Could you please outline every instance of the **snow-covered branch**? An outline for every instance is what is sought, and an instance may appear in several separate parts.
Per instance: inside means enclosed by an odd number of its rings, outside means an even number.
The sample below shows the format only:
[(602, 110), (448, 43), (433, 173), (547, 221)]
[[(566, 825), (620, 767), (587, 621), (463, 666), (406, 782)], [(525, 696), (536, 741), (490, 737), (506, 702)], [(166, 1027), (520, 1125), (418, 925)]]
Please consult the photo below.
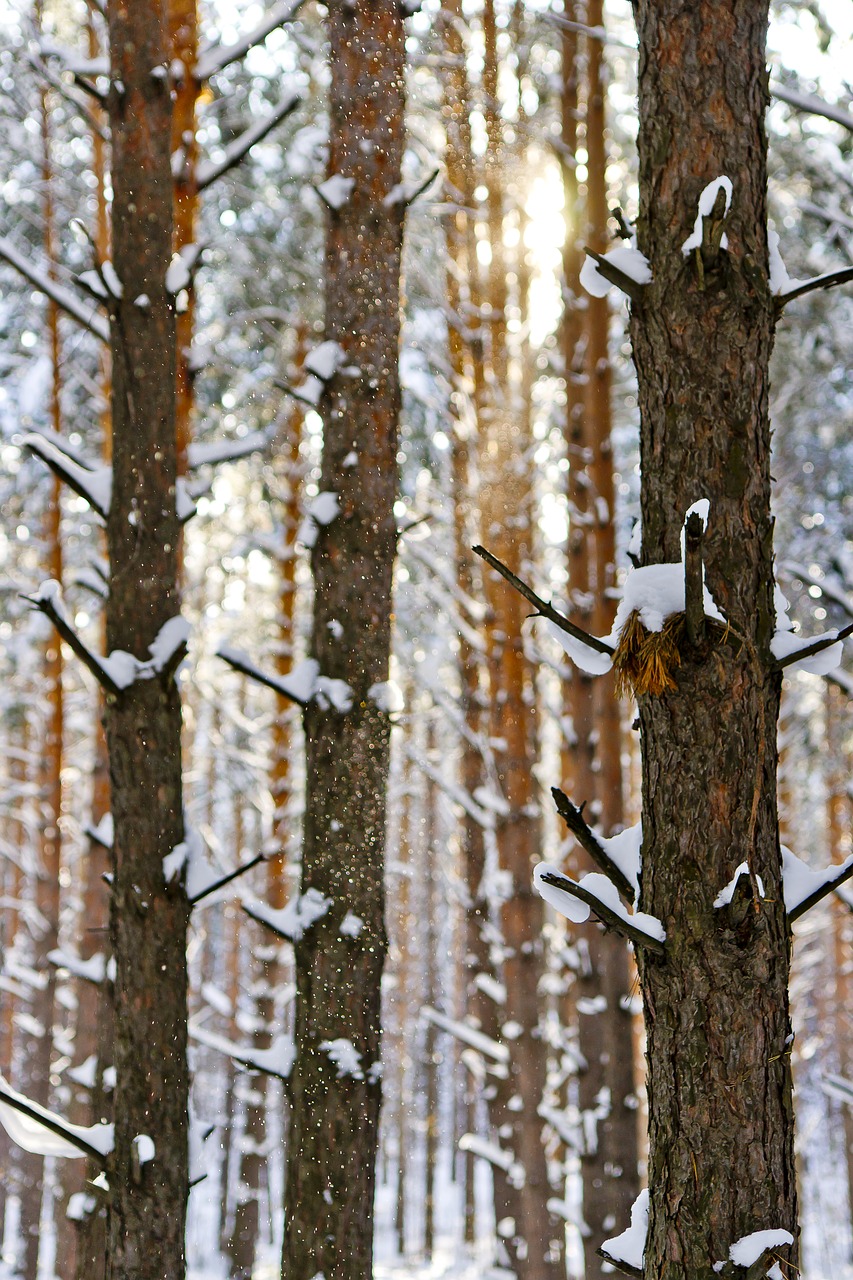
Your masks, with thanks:
[(585, 646), (610, 657), (613, 653), (613, 648), (603, 640), (589, 634), (571, 622), (540, 597), (505, 565), (481, 545), (473, 547), (474, 552), (482, 558), (535, 608), (537, 616), (542, 616)]
[(236, 671), (273, 690), (283, 697), (304, 708), (310, 700), (310, 692), (307, 686), (293, 677), (272, 677), (260, 670), (243, 651), (224, 645), (218, 648), (216, 652), (218, 656)]
[(777, 670), (782, 670), (791, 665), (813, 657), (843, 640), (853, 633), (853, 622), (838, 630), (834, 629), (810, 643), (804, 643), (789, 653), (777, 658), (773, 667)]
[(295, 1046), (292, 1036), (284, 1034), (277, 1037), (268, 1049), (262, 1049), (249, 1046), (239, 1046), (191, 1021), (188, 1027), (189, 1034), (192, 1039), (203, 1045), (227, 1056), (244, 1067), (284, 1080), (289, 1078), (295, 1057)]
[(819, 871), (813, 870), (787, 848), (782, 845), (782, 872), (785, 906), (789, 922), (793, 923), (824, 898), (837, 889), (853, 876), (853, 854), (840, 864), (834, 864)]
[(59, 1116), (27, 1098), (10, 1087), (0, 1075), (0, 1122), (14, 1141), (29, 1153), (46, 1156), (76, 1157), (87, 1156), (105, 1168), (106, 1159), (113, 1147), (113, 1125), (101, 1123), (88, 1128), (71, 1124)]
[(428, 1022), (474, 1049), (481, 1054), (499, 1063), (508, 1063), (510, 1059), (510, 1052), (507, 1046), (493, 1039), (466, 1022), (461, 1022), (450, 1018), (427, 1004), (421, 1007), (421, 1016)]
[(809, 114), (818, 115), (839, 124), (853, 132), (853, 114), (813, 94), (807, 94), (796, 91), (774, 82), (770, 87), (770, 92), (773, 97), (790, 105), (797, 109)]
[(256, 452), (261, 452), (269, 447), (273, 438), (273, 431), (269, 428), (248, 432), (245, 436), (232, 439), (214, 441), (209, 443), (199, 442), (190, 442), (187, 451), (187, 466), (191, 472), (206, 466), (239, 460)]
[(298, 93), (293, 93), (282, 101), (270, 114), (258, 120), (243, 132), (228, 145), (221, 160), (215, 162), (211, 161), (200, 164), (197, 171), (197, 187), (200, 192), (208, 188), (211, 184), (237, 166), (253, 147), (262, 140), (282, 121), (295, 110), (303, 100)]
[(853, 267), (827, 273), (796, 284), (785, 292), (778, 294), (776, 298), (776, 309), (779, 314), (787, 303), (813, 291), (821, 289), (829, 289), (853, 280)]
[[(64, 446), (62, 438), (53, 434), (53, 439), (48, 439), (42, 432), (32, 432), (24, 437), (22, 444), (46, 463), (50, 469), (76, 493), (85, 500), (102, 519), (106, 520), (109, 512), (112, 486), (112, 472), (109, 466), (93, 467), (79, 463)], [(62, 442), (57, 444), (54, 440)]]
[(193, 72), (195, 79), (201, 83), (222, 70), (233, 62), (241, 59), (254, 47), (260, 44), (275, 30), (293, 19), (305, 0), (282, 0), (274, 5), (258, 25), (239, 40), (230, 45), (210, 46), (202, 51)]
[(45, 295), (63, 311), (105, 343), (109, 343), (109, 324), (102, 316), (83, 305), (73, 293), (54, 280), (45, 272), (35, 266), (17, 250), (7, 238), (0, 236), (0, 257), (13, 267), (37, 290)]
[(635, 889), (630, 879), (611, 857), (604, 844), (594, 833), (583, 818), (582, 809), (576, 807), (561, 789), (552, 786), (551, 791), (557, 811), (563, 819), (567, 828), (591, 859), (610, 879), (618, 891), (631, 906), (635, 899)]
[(59, 600), (59, 584), (52, 581), (43, 584), (38, 593), (32, 596), (21, 596), (49, 619), (62, 639), (68, 644), (74, 654), (88, 669), (108, 695), (117, 696), (121, 693), (121, 687), (106, 668), (101, 660), (80, 638), (66, 616)]
[[(586, 261), (581, 271), (580, 282), (592, 296), (603, 296), (607, 289), (599, 285), (595, 277), (601, 277), (610, 285), (617, 287), (636, 303), (640, 298), (644, 288), (652, 279), (648, 263), (643, 255), (636, 248), (620, 246), (603, 255), (585, 246)], [(589, 267), (594, 262), (594, 268)]]
[(534, 871), (534, 883), (541, 896), (557, 911), (576, 923), (580, 923), (587, 919), (591, 909), (602, 924), (629, 938), (634, 944), (661, 956), (665, 954), (665, 932), (659, 920), (643, 912), (629, 913), (620, 902), (614, 886), (606, 876), (594, 873), (584, 876), (581, 882), (577, 882), (559, 872), (555, 867), (542, 863)]

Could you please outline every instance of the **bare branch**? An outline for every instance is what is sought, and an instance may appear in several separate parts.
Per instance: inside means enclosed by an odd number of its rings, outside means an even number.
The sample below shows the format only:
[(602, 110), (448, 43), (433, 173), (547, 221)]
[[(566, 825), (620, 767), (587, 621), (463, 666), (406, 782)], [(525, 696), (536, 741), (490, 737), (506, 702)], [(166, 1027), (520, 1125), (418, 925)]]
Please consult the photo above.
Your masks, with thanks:
[(262, 43), (273, 31), (291, 21), (296, 15), (304, 0), (282, 0), (273, 6), (260, 24), (238, 41), (228, 46), (212, 46), (202, 51), (193, 73), (196, 80), (202, 82), (221, 71), (233, 62), (242, 58), (255, 46)]
[(407, 208), (414, 203), (417, 199), (435, 180), (441, 172), (440, 168), (436, 167), (422, 180), (414, 184), (401, 183), (394, 187), (383, 200), (383, 205), (388, 208), (400, 205)]
[(283, 101), (267, 116), (257, 121), (230, 143), (221, 161), (199, 164), (197, 174), (197, 188), (199, 192), (206, 190), (209, 186), (239, 164), (253, 147), (267, 136), (272, 130), (301, 104), (302, 97), (295, 93)]
[(218, 880), (207, 886), (199, 893), (189, 899), (191, 907), (193, 906), (250, 870), (266, 859), (263, 853), (257, 855), (249, 861), (234, 869)]
[(65, 288), (29, 262), (5, 237), (0, 237), (0, 257), (17, 270), (35, 289), (44, 294), (62, 310), (104, 343), (108, 343), (110, 335), (108, 322), (97, 313), (86, 308), (71, 291)]
[(537, 616), (542, 616), (586, 646), (600, 653), (612, 656), (614, 650), (607, 642), (589, 634), (571, 622), (540, 597), (505, 565), (482, 546), (478, 545), (471, 549), (482, 558), (527, 600), (535, 608)]
[(775, 303), (777, 314), (791, 301), (819, 289), (829, 289), (853, 280), (853, 266), (812, 278), (776, 296)]
[(565, 892), (585, 903), (605, 926), (629, 938), (636, 946), (643, 947), (660, 956), (665, 956), (665, 945), (657, 938), (625, 919), (580, 884), (569, 878), (547, 870), (540, 877), (541, 881)]
[(582, 810), (576, 807), (561, 789), (552, 786), (551, 791), (557, 811), (563, 819), (568, 830), (596, 865), (606, 874), (629, 905), (633, 905), (635, 897), (634, 888), (622, 871), (608, 855), (605, 848), (583, 818)]
[(826, 637), (795, 651), (783, 658), (777, 660), (773, 665), (773, 669), (778, 671), (784, 669), (788, 666), (813, 656), (830, 647), (853, 633), (853, 622), (839, 630), (835, 636)]
[(798, 201), (798, 206), (802, 212), (819, 218), (831, 226), (836, 224), (853, 231), (853, 218), (838, 209), (827, 209), (808, 201)]
[(700, 646), (704, 638), (705, 624), (703, 566), (703, 553), (702, 542), (704, 530), (704, 524), (700, 515), (694, 512), (689, 515), (685, 525), (685, 557), (684, 561), (685, 581), (685, 624), (688, 641), (694, 647)]

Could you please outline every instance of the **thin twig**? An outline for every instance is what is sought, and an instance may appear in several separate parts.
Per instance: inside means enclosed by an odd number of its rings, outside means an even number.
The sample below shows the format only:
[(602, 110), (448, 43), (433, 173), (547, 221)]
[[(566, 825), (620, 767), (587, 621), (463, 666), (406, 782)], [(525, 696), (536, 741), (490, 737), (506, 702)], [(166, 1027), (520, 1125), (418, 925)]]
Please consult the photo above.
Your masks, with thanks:
[(584, 820), (581, 809), (577, 808), (560, 788), (552, 787), (551, 792), (557, 811), (563, 819), (568, 830), (596, 865), (606, 874), (629, 905), (633, 905), (636, 893), (631, 883), (622, 871), (610, 857), (596, 835)]
[(199, 192), (203, 192), (216, 181), (236, 167), (245, 157), (252, 148), (266, 138), (270, 132), (299, 106), (303, 99), (299, 94), (293, 94), (290, 98), (285, 100), (266, 117), (256, 122), (235, 139), (227, 149), (224, 158), (219, 162), (210, 162), (199, 166), (196, 185)]
[(554, 623), (557, 627), (596, 652), (612, 656), (613, 648), (606, 642), (588, 633), (571, 622), (540, 597), (504, 564), (479, 544), (471, 549), (497, 572), (536, 609), (537, 616), (541, 616)]
[(194, 906), (205, 898), (244, 874), (265, 860), (265, 854), (259, 853), (248, 862), (234, 869), (196, 895), (189, 899), (190, 905)]

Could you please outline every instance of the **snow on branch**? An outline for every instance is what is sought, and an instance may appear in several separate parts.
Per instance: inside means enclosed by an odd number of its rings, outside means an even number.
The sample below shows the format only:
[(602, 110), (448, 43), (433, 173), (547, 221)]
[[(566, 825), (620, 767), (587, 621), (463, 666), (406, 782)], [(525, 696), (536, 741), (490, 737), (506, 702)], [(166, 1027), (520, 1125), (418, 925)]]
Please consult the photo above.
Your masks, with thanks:
[(221, 71), (233, 62), (243, 58), (254, 47), (262, 43), (273, 31), (291, 21), (296, 15), (305, 0), (280, 0), (269, 11), (258, 25), (239, 40), (230, 45), (212, 45), (202, 51), (193, 71), (196, 81), (203, 82)]
[(777, 99), (783, 101), (797, 109), (809, 114), (819, 115), (841, 125), (853, 133), (853, 114), (813, 94), (807, 94), (796, 91), (777, 83), (773, 83), (770, 87), (771, 95)]
[(617, 247), (602, 255), (589, 247), (585, 248), (586, 257), (579, 276), (581, 285), (592, 297), (605, 297), (612, 285), (618, 288), (636, 303), (642, 295), (643, 288), (652, 281), (652, 274), (648, 261), (635, 245)]
[(467, 1152), (484, 1160), (507, 1173), (511, 1172), (514, 1168), (520, 1168), (513, 1153), (502, 1148), (497, 1144), (471, 1133), (465, 1133), (459, 1138), (458, 1145), (460, 1151)]
[(822, 666), (813, 664), (804, 669), (811, 670), (813, 674), (826, 674), (840, 664), (842, 647), (841, 642), (853, 633), (853, 622), (838, 630), (833, 629), (812, 640), (804, 640), (790, 631), (777, 631), (771, 642), (771, 650), (776, 660), (774, 665), (776, 670), (782, 670), (794, 664), (798, 665), (821, 654), (837, 645), (837, 652), (826, 656), (830, 665), (824, 670)]
[(284, 697), (304, 708), (315, 698), (321, 709), (327, 710), (331, 708), (343, 715), (351, 709), (353, 698), (352, 690), (346, 681), (320, 675), (319, 663), (314, 659), (306, 659), (296, 665), (286, 677), (271, 677), (259, 669), (243, 651), (224, 645), (217, 650), (217, 654), (235, 670), (274, 690)]
[(648, 1230), (649, 1204), (649, 1190), (642, 1190), (631, 1207), (630, 1226), (618, 1236), (605, 1240), (597, 1252), (607, 1262), (629, 1276), (642, 1277), (644, 1256)]
[(610, 644), (584, 631), (566, 618), (540, 597), (505, 565), (481, 545), (473, 546), (473, 551), (498, 573), (536, 609), (536, 616), (544, 617), (555, 626), (589, 649), (611, 658), (614, 651)]
[(264, 853), (259, 853), (247, 862), (240, 865), (227, 873), (197, 889), (189, 898), (190, 905), (194, 907), (198, 903), (227, 885), (266, 860)]
[(283, 909), (274, 909), (255, 899), (243, 899), (241, 905), (244, 911), (253, 919), (269, 928), (277, 936), (287, 941), (295, 942), (300, 940), (306, 930), (325, 915), (333, 904), (333, 899), (325, 896), (317, 888), (309, 887), (306, 891), (293, 897)]
[(17, 250), (7, 238), (0, 236), (0, 257), (13, 267), (37, 290), (46, 296), (82, 326), (105, 343), (109, 342), (109, 325), (106, 319), (81, 303), (75, 295), (54, 280), (45, 272), (35, 266)]
[(853, 281), (853, 268), (846, 268), (831, 272), (800, 282), (792, 282), (791, 287), (776, 295), (776, 309), (779, 314), (787, 303), (806, 294), (819, 289), (829, 289), (848, 282)]
[(510, 1053), (507, 1046), (496, 1041), (468, 1023), (451, 1019), (429, 1005), (423, 1005), (420, 1011), (422, 1017), (428, 1022), (456, 1038), (484, 1056), (491, 1058), (496, 1062), (506, 1064), (510, 1059)]
[(621, 895), (629, 904), (633, 904), (637, 895), (637, 875), (639, 868), (638, 858), (635, 866), (626, 872), (613, 858), (606, 847), (611, 841), (603, 840), (594, 833), (583, 817), (582, 809), (575, 806), (562, 790), (552, 786), (551, 791), (557, 811), (564, 821), (567, 828), (591, 859), (610, 879)]
[(660, 921), (655, 917), (643, 912), (629, 913), (620, 901), (614, 885), (604, 874), (590, 873), (577, 882), (564, 875), (555, 867), (542, 862), (534, 870), (534, 885), (542, 897), (558, 912), (576, 924), (588, 920), (591, 909), (602, 924), (627, 937), (635, 944), (661, 956), (665, 955), (665, 932)]
[(112, 482), (112, 469), (108, 466), (94, 467), (88, 464), (82, 465), (72, 455), (73, 451), (69, 445), (67, 450), (63, 441), (52, 432), (53, 440), (40, 432), (31, 432), (23, 438), (22, 445), (38, 456), (50, 469), (76, 493), (85, 500), (102, 519), (107, 520), (111, 500)]
[(53, 580), (45, 581), (33, 596), (21, 596), (51, 621), (60, 636), (95, 677), (107, 694), (117, 697), (137, 680), (153, 678), (162, 675), (167, 679), (173, 676), (186, 655), (189, 624), (179, 615), (170, 619), (164, 624), (148, 647), (151, 657), (145, 661), (123, 650), (114, 650), (106, 657), (97, 656), (80, 638), (69, 621), (62, 602), (60, 584)]
[(74, 1125), (17, 1092), (0, 1075), (0, 1123), (14, 1142), (29, 1153), (44, 1156), (78, 1157), (86, 1156), (105, 1166), (106, 1158), (113, 1149), (114, 1129), (112, 1124), (101, 1123), (88, 1127)]
[(289, 1078), (295, 1058), (295, 1046), (292, 1035), (282, 1034), (276, 1037), (268, 1049), (260, 1049), (250, 1046), (240, 1046), (233, 1043), (225, 1037), (209, 1031), (190, 1020), (188, 1028), (189, 1035), (193, 1040), (230, 1058), (244, 1067), (284, 1080)]
[(269, 447), (273, 438), (273, 429), (269, 427), (250, 432), (243, 436), (228, 440), (219, 440), (208, 443), (192, 442), (187, 447), (187, 465), (189, 470), (194, 471), (204, 466), (239, 460), (256, 452), (261, 452)]
[(94, 676), (106, 693), (115, 697), (121, 692), (121, 688), (104, 665), (102, 660), (82, 641), (67, 618), (61, 601), (59, 584), (52, 580), (44, 583), (34, 596), (21, 596), (49, 619), (62, 639), (68, 644), (72, 651)]
[(853, 854), (840, 864), (833, 864), (819, 871), (811, 869), (787, 847), (782, 845), (782, 875), (785, 906), (789, 922), (793, 923), (814, 906), (853, 876)]
[(425, 177), (411, 183), (401, 182), (392, 187), (382, 202), (384, 207), (389, 208), (400, 206), (407, 208), (415, 202), (432, 184), (440, 176), (441, 169), (436, 167), (429, 172)]
[(299, 106), (303, 100), (300, 94), (292, 93), (274, 108), (272, 112), (258, 120), (244, 131), (227, 146), (222, 159), (216, 162), (210, 161), (199, 164), (197, 172), (197, 190), (201, 192), (238, 165), (253, 147), (264, 139), (270, 132)]

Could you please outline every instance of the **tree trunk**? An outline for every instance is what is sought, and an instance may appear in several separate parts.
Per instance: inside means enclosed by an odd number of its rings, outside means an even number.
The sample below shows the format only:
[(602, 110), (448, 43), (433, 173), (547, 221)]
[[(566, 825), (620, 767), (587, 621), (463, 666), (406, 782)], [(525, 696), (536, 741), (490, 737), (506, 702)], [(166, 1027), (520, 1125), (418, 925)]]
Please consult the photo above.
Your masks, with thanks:
[[(768, 646), (774, 631), (767, 368), (773, 337), (773, 307), (767, 272), (765, 105), (767, 3), (639, 1), (640, 203), (639, 242), (655, 277), (634, 306), (631, 325), (641, 416), (643, 563), (678, 562), (684, 513), (698, 498), (710, 499), (710, 518), (704, 546), (708, 588), (733, 630), (706, 625), (699, 645), (682, 644), (675, 690), (639, 698), (643, 759), (643, 866), (640, 908), (658, 917), (666, 930), (666, 958), (640, 957), (648, 1052), (650, 1218), (644, 1275), (705, 1276), (739, 1238), (760, 1229), (797, 1231), (788, 1002), (790, 935), (783, 904), (776, 806), (776, 727), (780, 684)], [(731, 177), (735, 193), (726, 226), (728, 251), (682, 254), (704, 186), (722, 174)], [(714, 910), (714, 899), (744, 859), (766, 894), (736, 898), (730, 911)], [(793, 1266), (796, 1246), (777, 1251)]]
[[(392, 194), (399, 188), (404, 136), (404, 18), (396, 0), (330, 0), (327, 19), (330, 48), (330, 129), (328, 174), (353, 179), (349, 197), (328, 211), (326, 250), (326, 339), (338, 342), (359, 374), (335, 373), (319, 405), (326, 425), (320, 491), (336, 493), (341, 514), (318, 528), (311, 561), (315, 585), (312, 652), (324, 677), (347, 681), (353, 702), (345, 712), (316, 696), (305, 709), (307, 787), (301, 890), (315, 889), (332, 900), (330, 910), (295, 943), (297, 981), (296, 1060), (290, 1085), (291, 1105), (282, 1268), (285, 1280), (311, 1280), (319, 1272), (345, 1280), (366, 1280), (372, 1274), (374, 1182), (380, 1100), (380, 985), (387, 944), (384, 917), (385, 801), (389, 762), (390, 721), (382, 699), (370, 690), (388, 679), (395, 544), (396, 451), (400, 397), (398, 370), (400, 271), (404, 207)], [(340, 926), (349, 911), (362, 921), (361, 932), (340, 934)], [(351, 1060), (335, 1064), (335, 1041)]]
[[(177, 1280), (184, 1273), (184, 1231), (188, 1190), (186, 940), (189, 908), (182, 875), (166, 883), (162, 860), (184, 840), (181, 777), (181, 710), (173, 662), (153, 678), (138, 680), (107, 700), (106, 722), (114, 825), (114, 880), (111, 907), (111, 937), (115, 963), (115, 1150), (111, 1160), (107, 1273), (112, 1280)], [(112, 140), (113, 254), (124, 295), (111, 303), (113, 485), (107, 529), (111, 579), (106, 621), (108, 650), (122, 649), (144, 660), (161, 628), (179, 613), (175, 421), (175, 308), (165, 283), (174, 236), (170, 152), (172, 113), (166, 4), (129, 5), (110, 0), (107, 9), (112, 68), (108, 107)], [(141, 1164), (136, 1139), (143, 1134), (154, 1139), (154, 1160)]]
[[(585, 1117), (582, 1161), (584, 1221), (590, 1232), (584, 1239), (586, 1280), (601, 1280), (610, 1272), (596, 1251), (613, 1233), (613, 1224), (626, 1221), (640, 1189), (633, 1056), (633, 1033), (629, 999), (632, 967), (625, 940), (590, 923), (583, 930), (588, 949), (577, 986), (579, 1042), (583, 1062), (579, 1082), (579, 1105)], [(609, 346), (610, 307), (607, 298), (589, 297), (582, 316), (585, 335), (585, 402), (587, 474), (591, 501), (588, 506), (595, 587), (591, 623), (595, 635), (609, 635), (615, 616), (615, 501), (612, 446), (611, 369)], [(586, 60), (587, 244), (602, 254), (608, 249), (604, 62), (602, 41), (588, 38)], [(594, 753), (596, 816), (606, 837), (614, 834), (624, 824), (621, 716), (612, 674), (592, 681), (597, 735)], [(590, 26), (600, 27), (604, 20), (602, 0), (590, 0), (585, 17)], [(597, 869), (581, 855), (585, 872)]]

